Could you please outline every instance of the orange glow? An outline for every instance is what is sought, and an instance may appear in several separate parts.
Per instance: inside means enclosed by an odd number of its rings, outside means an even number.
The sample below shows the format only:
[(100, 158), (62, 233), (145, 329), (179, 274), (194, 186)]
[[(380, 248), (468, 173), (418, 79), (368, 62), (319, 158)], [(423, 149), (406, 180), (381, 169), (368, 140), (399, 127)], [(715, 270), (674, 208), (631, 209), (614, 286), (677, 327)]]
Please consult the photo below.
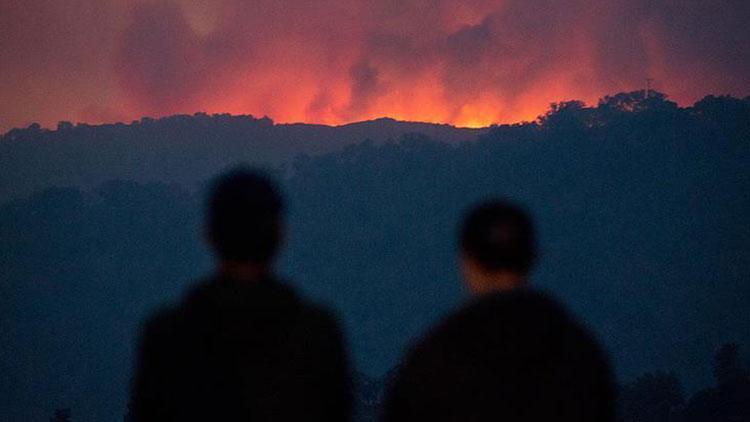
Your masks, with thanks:
[[(288, 63), (289, 66), (279, 67), (275, 72), (250, 72), (231, 84), (236, 88), (234, 93), (223, 92), (206, 102), (206, 107), (200, 110), (212, 113), (228, 112), (235, 114), (248, 114), (271, 117), (278, 123), (300, 122), (339, 125), (384, 117), (390, 117), (398, 120), (437, 123), (446, 123), (462, 127), (478, 128), (500, 123), (513, 123), (534, 120), (548, 109), (550, 103), (571, 98), (581, 98), (582, 89), (570, 77), (557, 73), (556, 78), (540, 79), (538, 85), (532, 87), (513, 101), (505, 100), (502, 95), (491, 90), (480, 93), (477, 97), (459, 102), (446, 96), (441, 80), (441, 70), (438, 66), (413, 79), (399, 80), (397, 75), (382, 74), (381, 79), (388, 88), (362, 109), (350, 109), (352, 85), (347, 79), (330, 81), (322, 85), (314, 75), (298, 72), (299, 63)], [(599, 97), (599, 93), (592, 93), (582, 98), (593, 103)], [(315, 103), (321, 103), (321, 92), (326, 92), (319, 108)], [(183, 110), (188, 113), (198, 110)]]
[[(273, 0), (113, 0), (106, 2), (81, 0), (68, 4), (30, 0), (12, 5), (0, 18), (0, 27), (10, 36), (0, 47), (0, 56), (14, 58), (3, 63), (0, 85), (0, 133), (35, 121), (52, 128), (60, 120), (100, 123), (196, 112), (246, 114), (269, 117), (280, 123), (301, 122), (337, 125), (382, 117), (474, 127), (534, 120), (548, 110), (550, 103), (576, 99), (592, 105), (604, 95), (644, 88), (646, 77), (656, 80), (653, 87), (686, 106), (708, 94), (747, 95), (750, 79), (747, 63), (734, 47), (747, 25), (723, 28), (723, 33), (687, 37), (686, 24), (698, 32), (715, 25), (693, 24), (692, 18), (705, 16), (698, 3), (649, 15), (626, 0), (549, 2), (543, 7), (517, 0), (408, 0), (393, 2), (326, 0), (290, 4)], [(727, 23), (734, 22), (731, 10), (717, 11)]]

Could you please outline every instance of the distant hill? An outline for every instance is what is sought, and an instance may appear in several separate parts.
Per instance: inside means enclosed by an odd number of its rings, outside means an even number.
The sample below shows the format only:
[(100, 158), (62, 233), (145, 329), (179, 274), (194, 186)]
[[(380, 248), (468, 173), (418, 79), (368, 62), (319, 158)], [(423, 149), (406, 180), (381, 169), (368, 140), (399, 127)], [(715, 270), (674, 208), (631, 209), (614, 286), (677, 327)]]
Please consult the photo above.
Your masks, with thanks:
[(212, 115), (199, 113), (194, 115), (179, 115), (157, 119), (145, 118), (128, 124), (78, 125), (61, 122), (55, 130), (45, 130), (36, 125), (23, 129), (13, 129), (0, 137), (0, 202), (26, 195), (48, 186), (93, 187), (107, 180), (120, 179), (148, 182), (176, 183), (191, 187), (226, 167), (241, 162), (276, 168), (290, 161), (298, 155), (315, 155), (340, 150), (348, 145), (367, 140), (379, 143), (396, 140), (411, 132), (449, 143), (457, 143), (474, 139), (478, 136), (487, 133), (488, 129), (458, 128), (450, 125), (398, 121), (386, 118), (338, 126), (307, 124), (276, 124), (270, 119), (250, 116)]

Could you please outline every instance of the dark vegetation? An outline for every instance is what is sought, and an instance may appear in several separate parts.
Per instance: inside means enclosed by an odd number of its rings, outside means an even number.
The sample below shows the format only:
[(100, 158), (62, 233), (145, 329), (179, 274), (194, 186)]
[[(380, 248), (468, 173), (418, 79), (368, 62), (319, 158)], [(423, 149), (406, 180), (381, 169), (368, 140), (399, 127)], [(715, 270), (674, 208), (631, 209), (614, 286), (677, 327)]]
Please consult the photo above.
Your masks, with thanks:
[[(685, 392), (679, 378), (675, 373), (662, 371), (648, 372), (631, 381), (620, 385), (618, 393), (618, 422), (712, 422), (747, 421), (750, 417), (750, 376), (747, 365), (741, 362), (739, 346), (734, 343), (727, 343), (720, 347), (714, 355), (712, 364), (713, 374), (713, 385), (691, 394)], [(357, 418), (362, 421), (376, 421), (383, 405), (383, 394), (395, 373), (391, 371), (384, 377), (375, 380), (358, 373)]]
[(2, 136), (0, 143), (0, 199), (23, 197), (50, 186), (73, 186), (91, 189), (107, 181), (116, 179), (143, 182), (177, 183), (192, 189), (226, 167), (239, 162), (284, 168), (297, 156), (302, 154), (315, 155), (339, 150), (346, 146), (366, 139), (381, 142), (415, 132), (440, 140), (453, 143), (474, 139), (477, 135), (486, 133), (488, 129), (463, 129), (450, 126), (397, 121), (387, 118), (335, 127), (303, 124), (274, 124), (271, 119), (223, 114), (210, 115), (198, 112), (194, 115), (177, 115), (156, 120), (146, 117), (128, 124), (120, 123), (94, 126), (60, 121), (56, 130), (46, 130), (35, 124), (23, 129), (13, 129)]
[[(413, 125), (386, 120), (366, 123), (344, 136), (341, 128), (300, 125), (274, 125), (269, 120), (224, 116), (181, 116), (129, 125), (61, 126), (54, 132), (35, 127), (8, 132), (0, 141), (0, 370), (0, 414), (4, 420), (48, 420), (55, 407), (72, 408), (72, 420), (122, 420), (134, 338), (140, 322), (156, 305), (178, 298), (186, 286), (209, 269), (210, 257), (201, 243), (202, 181), (233, 162), (265, 163), (282, 179), (290, 206), (288, 244), (280, 265), (290, 282), (318, 301), (330, 304), (340, 312), (364, 386), (363, 417), (377, 407), (378, 379), (396, 363), (403, 347), (463, 298), (454, 264), (456, 225), (467, 206), (487, 196), (502, 195), (528, 206), (539, 226), (541, 257), (532, 282), (561, 298), (598, 333), (611, 354), (622, 384), (621, 413), (624, 420), (720, 420), (746, 388), (747, 376), (718, 375), (707, 362), (727, 341), (750, 346), (750, 223), (750, 99), (708, 97), (688, 108), (680, 108), (658, 93), (633, 92), (606, 98), (595, 108), (575, 102), (557, 104), (537, 122), (467, 132), (443, 126)], [(746, 368), (740, 353), (728, 345), (734, 364), (716, 367)]]
[(713, 362), (714, 386), (699, 391), (689, 396), (684, 393), (676, 374), (662, 372), (648, 373), (623, 386), (620, 393), (620, 414), (622, 422), (639, 421), (645, 422), (668, 421), (702, 422), (707, 421), (743, 421), (750, 420), (750, 380), (747, 367), (742, 364), (737, 344), (727, 343), (716, 352)]

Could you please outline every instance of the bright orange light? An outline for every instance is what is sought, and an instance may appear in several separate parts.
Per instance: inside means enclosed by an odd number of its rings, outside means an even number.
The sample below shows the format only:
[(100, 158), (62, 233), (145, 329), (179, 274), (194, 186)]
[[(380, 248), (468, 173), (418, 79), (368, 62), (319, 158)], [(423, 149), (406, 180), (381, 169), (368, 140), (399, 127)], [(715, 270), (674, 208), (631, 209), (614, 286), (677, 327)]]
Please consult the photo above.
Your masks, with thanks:
[(372, 2), (363, 0), (296, 2), (293, 8), (279, 1), (206, 0), (78, 2), (58, 6), (32, 0), (12, 7), (4, 24), (19, 35), (0, 48), (6, 56), (18, 58), (3, 64), (4, 77), (0, 81), (0, 132), (35, 121), (52, 128), (59, 120), (84, 121), (92, 124), (196, 112), (246, 114), (271, 117), (276, 122), (301, 122), (337, 125), (382, 117), (474, 127), (533, 120), (548, 110), (550, 103), (576, 99), (592, 104), (605, 95), (644, 88), (646, 77), (655, 79), (654, 87), (682, 105), (688, 105), (709, 93), (747, 95), (748, 77), (733, 50), (724, 49), (709, 57), (698, 50), (689, 55), (691, 38), (656, 18), (623, 20), (623, 9), (604, 2), (552, 2), (542, 10), (506, 0)]

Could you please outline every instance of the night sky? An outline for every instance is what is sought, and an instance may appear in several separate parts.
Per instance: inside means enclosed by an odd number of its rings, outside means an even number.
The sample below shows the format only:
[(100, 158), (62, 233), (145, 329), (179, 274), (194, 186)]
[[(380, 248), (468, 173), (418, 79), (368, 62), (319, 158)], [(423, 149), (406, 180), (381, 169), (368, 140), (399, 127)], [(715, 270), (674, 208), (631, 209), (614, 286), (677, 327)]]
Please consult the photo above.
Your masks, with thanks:
[(171, 1), (83, 0), (2, 0), (0, 10), (0, 132), (34, 122), (53, 127), (59, 120), (95, 123), (200, 111), (266, 115), (280, 122), (298, 121), (337, 124), (382, 116), (472, 126), (532, 119), (546, 110), (550, 102), (577, 98), (593, 104), (602, 95), (644, 88), (646, 78), (654, 78), (654, 87), (685, 106), (707, 94), (730, 94), (741, 97), (750, 94), (750, 2), (743, 0), (706, 1), (662, 0), (553, 1), (549, 0), (383, 1), (335, 0), (308, 1), (176, 0)]

